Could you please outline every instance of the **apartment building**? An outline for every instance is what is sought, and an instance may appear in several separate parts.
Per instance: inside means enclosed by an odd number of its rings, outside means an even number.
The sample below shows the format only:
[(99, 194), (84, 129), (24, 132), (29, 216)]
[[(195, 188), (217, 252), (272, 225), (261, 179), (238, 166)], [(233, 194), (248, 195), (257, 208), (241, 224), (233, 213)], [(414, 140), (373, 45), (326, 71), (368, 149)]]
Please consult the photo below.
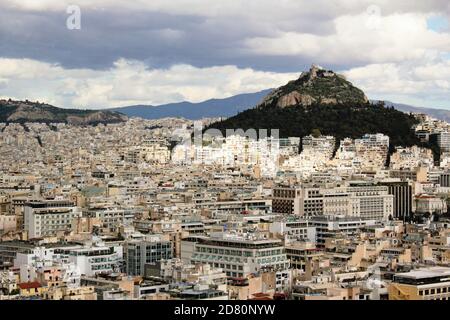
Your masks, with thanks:
[(289, 264), (282, 241), (273, 239), (263, 239), (249, 234), (240, 235), (228, 233), (218, 233), (206, 238), (198, 238), (195, 244), (193, 253), (191, 257), (191, 263), (210, 263), (213, 267), (223, 269), (228, 276), (237, 277), (242, 277), (252, 273), (255, 273), (265, 269), (286, 270), (289, 266)]
[(62, 232), (71, 230), (71, 226), (74, 219), (82, 216), (82, 211), (71, 202), (66, 200), (42, 200), (44, 201), (26, 203), (24, 210), (24, 227), (27, 232), (30, 239), (48, 236), (55, 236), (58, 232)]
[(264, 212), (269, 214), (272, 210), (272, 201), (268, 199), (248, 199), (244, 200), (222, 201), (206, 201), (204, 202), (196, 201), (195, 207), (199, 209), (207, 209), (212, 211), (223, 212), (227, 212), (240, 213), (251, 210)]
[(291, 269), (296, 269), (300, 270), (307, 271), (307, 264), (314, 260), (320, 259), (324, 254), (322, 250), (316, 247), (313, 243), (303, 242), (295, 242), (297, 243), (292, 243), (286, 246), (286, 250), (287, 256), (290, 261), (290, 265)]
[(350, 236), (358, 233), (361, 229), (369, 226), (373, 226), (377, 224), (377, 220), (371, 220), (363, 219), (356, 217), (336, 217), (318, 216), (309, 219), (309, 225), (316, 227), (316, 245), (319, 247), (323, 247), (325, 243), (326, 239), (336, 237), (336, 235), (341, 234)]
[(100, 274), (107, 274), (115, 272), (120, 272), (123, 258), (122, 247), (117, 247), (103, 245), (97, 246), (78, 248), (55, 249), (55, 253), (60, 255), (62, 261), (66, 261), (75, 264), (79, 269), (81, 275), (88, 276), (94, 276)]
[(273, 189), (273, 212), (277, 213), (292, 214), (306, 217), (323, 216), (346, 216), (359, 217), (363, 219), (370, 219), (387, 220), (388, 217), (393, 214), (393, 195), (389, 194), (389, 190), (387, 186), (377, 186), (372, 183), (360, 182), (350, 182), (347, 186), (319, 187), (311, 187), (307, 186), (295, 188), (288, 188), (282, 187)]
[(310, 136), (306, 136), (302, 138), (302, 152), (307, 152), (321, 154), (325, 158), (330, 159), (333, 155), (334, 150), (336, 142), (335, 138), (332, 136), (323, 136), (315, 137), (311, 135)]
[(270, 224), (269, 229), (270, 232), (284, 236), (285, 240), (290, 241), (304, 241), (315, 242), (316, 238), (316, 228), (310, 225), (308, 220), (293, 219), (289, 219), (284, 221), (275, 221)]
[(419, 213), (427, 213), (431, 214), (436, 213), (442, 214), (447, 212), (447, 205), (446, 201), (436, 196), (423, 194), (416, 197), (415, 200), (416, 212)]
[(84, 213), (83, 211), (83, 216), (91, 218), (95, 218), (99, 220), (105, 232), (112, 232), (116, 230), (120, 225), (131, 225), (135, 216), (135, 212), (132, 210), (115, 208), (99, 207), (97, 208), (92, 208)]

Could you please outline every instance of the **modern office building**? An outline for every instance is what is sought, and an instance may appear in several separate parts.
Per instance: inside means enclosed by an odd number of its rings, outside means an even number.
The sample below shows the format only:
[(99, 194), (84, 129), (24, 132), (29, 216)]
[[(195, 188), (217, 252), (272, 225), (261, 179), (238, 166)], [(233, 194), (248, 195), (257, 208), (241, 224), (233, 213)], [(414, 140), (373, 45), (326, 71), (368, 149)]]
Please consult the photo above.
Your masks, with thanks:
[(350, 216), (371, 220), (387, 220), (393, 213), (393, 195), (389, 194), (387, 186), (378, 186), (372, 183), (362, 182), (351, 182), (347, 190), (350, 194), (352, 200)]
[(15, 259), (18, 253), (30, 253), (37, 246), (30, 242), (13, 240), (15, 241), (0, 241), (0, 266), (4, 265), (5, 266), (12, 266)]
[(173, 258), (173, 251), (172, 246), (173, 244), (169, 241), (163, 241), (156, 239), (149, 239), (151, 240), (131, 242), (127, 243), (125, 247), (126, 271), (128, 275), (143, 276), (145, 271), (145, 264), (149, 264), (154, 263), (163, 259), (169, 259)]
[(301, 192), (301, 188), (285, 187), (278, 187), (274, 189), (272, 195), (272, 209), (273, 213), (277, 213), (290, 215), (294, 214), (299, 215), (300, 213), (300, 207), (299, 209), (300, 202), (299, 200)]
[(446, 131), (443, 132), (435, 133), (434, 133), (430, 135), (430, 141), (434, 142), (435, 141), (436, 141), (439, 147), (441, 152), (449, 152), (450, 150), (450, 132)]
[(447, 171), (440, 174), (438, 182), (441, 187), (450, 187), (450, 172)]
[(388, 187), (388, 191), (390, 195), (393, 195), (393, 218), (399, 219), (403, 219), (408, 218), (412, 215), (413, 209), (413, 195), (412, 186), (410, 182), (404, 181), (384, 181), (379, 184), (380, 185)]

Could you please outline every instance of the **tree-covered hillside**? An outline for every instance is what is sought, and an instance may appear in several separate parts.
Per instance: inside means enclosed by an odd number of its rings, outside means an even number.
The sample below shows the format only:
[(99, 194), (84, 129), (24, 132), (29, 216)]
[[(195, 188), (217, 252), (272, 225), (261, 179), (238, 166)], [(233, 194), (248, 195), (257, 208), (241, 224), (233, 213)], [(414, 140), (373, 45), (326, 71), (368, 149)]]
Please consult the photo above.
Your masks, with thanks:
[(319, 129), (323, 135), (331, 135), (336, 137), (337, 142), (346, 137), (359, 138), (367, 133), (382, 133), (390, 136), (391, 150), (395, 146), (404, 146), (421, 145), (411, 127), (418, 122), (412, 115), (398, 111), (391, 107), (387, 108), (383, 103), (373, 104), (367, 103), (363, 104), (358, 103), (353, 105), (345, 104), (327, 105), (295, 106), (283, 108), (271, 107), (250, 109), (226, 120), (212, 124), (209, 128), (218, 128), (225, 134), (225, 129), (279, 129), (280, 137), (289, 137), (294, 136), (301, 137), (311, 134), (314, 129)]

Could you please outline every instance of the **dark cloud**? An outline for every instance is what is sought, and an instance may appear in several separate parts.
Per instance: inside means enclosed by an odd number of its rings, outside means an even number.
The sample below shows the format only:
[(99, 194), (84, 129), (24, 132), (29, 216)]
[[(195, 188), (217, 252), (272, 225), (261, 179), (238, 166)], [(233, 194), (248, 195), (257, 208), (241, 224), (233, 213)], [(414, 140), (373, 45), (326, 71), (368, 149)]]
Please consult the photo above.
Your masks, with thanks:
[[(215, 19), (193, 15), (189, 16), (147, 11), (143, 12), (129, 11), (123, 12), (108, 10), (82, 10), (81, 30), (68, 30), (66, 26), (67, 12), (49, 12), (17, 11), (4, 9), (0, 13), (0, 56), (10, 58), (26, 58), (53, 63), (58, 63), (67, 68), (107, 69), (120, 58), (134, 59), (146, 62), (150, 67), (163, 68), (182, 63), (200, 67), (227, 65), (235, 65), (242, 68), (249, 67), (260, 70), (281, 72), (301, 70), (310, 64), (309, 60), (291, 56), (281, 57), (259, 56), (243, 50), (244, 41), (252, 37), (273, 36), (280, 30), (300, 30), (306, 33), (329, 34), (334, 32), (334, 27), (330, 16), (322, 15), (312, 15), (308, 18), (264, 22), (255, 17), (239, 21), (234, 21), (220, 16)], [(334, 67), (346, 67), (342, 65)]]

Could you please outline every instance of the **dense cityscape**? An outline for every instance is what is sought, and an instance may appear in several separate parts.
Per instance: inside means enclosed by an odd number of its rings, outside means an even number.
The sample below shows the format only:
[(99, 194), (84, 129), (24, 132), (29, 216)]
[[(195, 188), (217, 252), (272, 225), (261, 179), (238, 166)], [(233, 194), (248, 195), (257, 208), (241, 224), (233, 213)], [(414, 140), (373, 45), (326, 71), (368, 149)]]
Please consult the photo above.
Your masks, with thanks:
[(220, 138), (203, 133), (200, 143), (195, 143), (195, 127), (201, 125), (205, 126), (219, 119), (188, 120), (171, 118), (152, 120), (132, 118), (122, 123), (91, 126), (80, 126), (61, 123), (1, 123), (0, 144), (0, 299), (91, 300), (396, 300), (447, 300), (450, 296), (450, 222), (448, 211), (450, 184), (450, 124), (423, 114), (414, 114), (420, 122), (412, 129), (421, 141), (437, 141), (440, 151), (439, 161), (435, 161), (432, 150), (419, 147), (398, 147), (389, 154), (389, 137), (382, 134), (367, 134), (359, 138), (336, 141), (334, 137), (321, 135), (318, 130), (305, 137), (276, 138), (271, 136), (257, 140), (240, 134)]
[(0, 316), (5, 319), (21, 317), (65, 319), (71, 317), (122, 319), (147, 318), (151, 320), (231, 319), (356, 318), (364, 320), (373, 315), (408, 318), (427, 312), (424, 317), (436, 316), (450, 298), (450, 1), (366, 0), (44, 0), (0, 0)]

